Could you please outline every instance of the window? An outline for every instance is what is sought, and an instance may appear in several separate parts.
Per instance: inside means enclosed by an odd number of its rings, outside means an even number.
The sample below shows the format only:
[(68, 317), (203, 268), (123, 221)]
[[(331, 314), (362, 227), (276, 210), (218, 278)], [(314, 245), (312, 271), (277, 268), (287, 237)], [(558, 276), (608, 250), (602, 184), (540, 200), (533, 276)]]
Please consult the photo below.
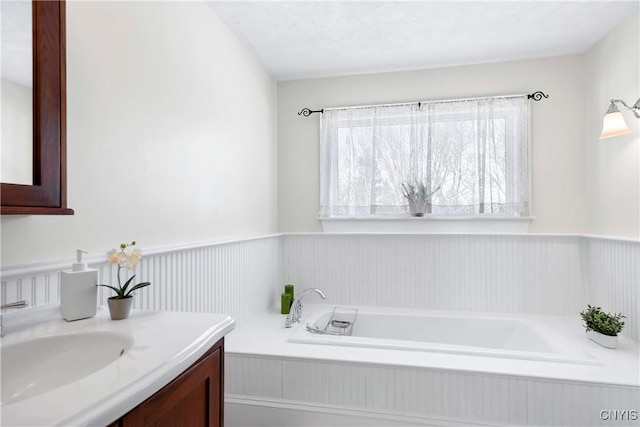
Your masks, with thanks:
[(432, 193), (425, 208), (427, 215), (442, 216), (487, 216), (492, 215), (516, 217), (529, 215), (528, 126), (528, 102), (525, 96), (503, 97), (338, 109), (325, 109), (322, 118), (321, 141), (321, 218), (381, 216), (406, 216), (409, 211), (408, 201), (403, 194), (403, 185), (423, 185), (427, 194)]

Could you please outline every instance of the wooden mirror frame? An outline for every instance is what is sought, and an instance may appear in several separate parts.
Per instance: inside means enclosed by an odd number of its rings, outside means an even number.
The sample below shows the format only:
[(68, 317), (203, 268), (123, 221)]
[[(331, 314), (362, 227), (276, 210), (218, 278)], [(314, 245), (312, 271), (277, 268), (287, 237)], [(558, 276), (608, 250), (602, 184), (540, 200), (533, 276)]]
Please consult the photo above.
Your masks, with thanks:
[(73, 210), (66, 207), (66, 57), (65, 34), (65, 0), (57, 1), (32, 1), (33, 27), (33, 185), (0, 183), (1, 214), (42, 214), (73, 215)]

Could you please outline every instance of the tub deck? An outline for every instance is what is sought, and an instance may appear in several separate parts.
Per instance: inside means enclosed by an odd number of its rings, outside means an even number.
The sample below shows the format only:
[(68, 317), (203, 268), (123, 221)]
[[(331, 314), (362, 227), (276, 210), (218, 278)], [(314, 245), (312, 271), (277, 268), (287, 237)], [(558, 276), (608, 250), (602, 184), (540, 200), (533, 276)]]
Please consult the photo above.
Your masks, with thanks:
[[(304, 305), (304, 321), (290, 329), (284, 328), (284, 315), (274, 312), (261, 315), (239, 328), (227, 337), (226, 354), (231, 354), (306, 360), (320, 360), (403, 367), (421, 368), (511, 376), (525, 378), (561, 380), (636, 387), (640, 387), (640, 347), (635, 343), (620, 336), (618, 348), (614, 350), (606, 349), (587, 339), (579, 316), (554, 316), (520, 315), (522, 319), (533, 319), (553, 329), (594, 357), (599, 363), (592, 365), (578, 365), (540, 361), (435, 352), (431, 353), (387, 349), (307, 344), (288, 342), (289, 337), (300, 328), (304, 328), (307, 320), (313, 318), (317, 311), (331, 311), (333, 305)], [(460, 313), (428, 310), (419, 310), (372, 308), (364, 308), (364, 310), (375, 310), (382, 313), (426, 315), (440, 314), (449, 315)], [(494, 316), (514, 317), (514, 314), (490, 314)]]

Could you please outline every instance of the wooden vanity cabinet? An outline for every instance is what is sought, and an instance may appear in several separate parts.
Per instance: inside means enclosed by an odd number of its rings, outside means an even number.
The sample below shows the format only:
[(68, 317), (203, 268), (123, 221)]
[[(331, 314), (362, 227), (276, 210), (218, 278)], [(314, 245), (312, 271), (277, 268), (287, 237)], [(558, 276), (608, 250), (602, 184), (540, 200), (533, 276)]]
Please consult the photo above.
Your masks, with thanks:
[(223, 427), (224, 392), (223, 388), (224, 368), (224, 339), (221, 339), (201, 358), (189, 368), (162, 389), (108, 427), (140, 427), (144, 426), (173, 427)]

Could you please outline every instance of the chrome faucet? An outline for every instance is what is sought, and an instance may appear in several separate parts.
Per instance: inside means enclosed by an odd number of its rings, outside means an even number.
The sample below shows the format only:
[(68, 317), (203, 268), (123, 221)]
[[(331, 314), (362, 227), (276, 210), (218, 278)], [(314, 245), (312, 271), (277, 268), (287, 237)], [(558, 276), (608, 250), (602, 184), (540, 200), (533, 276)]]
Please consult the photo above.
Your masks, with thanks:
[(301, 301), (304, 296), (312, 292), (318, 293), (322, 299), (326, 299), (326, 295), (320, 289), (314, 288), (308, 288), (298, 295), (294, 300), (290, 309), (290, 311), (285, 321), (285, 328), (291, 328), (294, 323), (299, 323), (302, 316), (302, 306)]
[(26, 301), (22, 300), (22, 301), (13, 302), (13, 303), (4, 304), (0, 306), (0, 309), (19, 308), (23, 308), (29, 305), (28, 304)]
[[(27, 301), (21, 300), (23, 301), (19, 301), (11, 303), (0, 305), (0, 309), (5, 310), (3, 309), (22, 308), (28, 306), (28, 305)], [(3, 318), (1, 314), (0, 317), (0, 336), (3, 336)]]

